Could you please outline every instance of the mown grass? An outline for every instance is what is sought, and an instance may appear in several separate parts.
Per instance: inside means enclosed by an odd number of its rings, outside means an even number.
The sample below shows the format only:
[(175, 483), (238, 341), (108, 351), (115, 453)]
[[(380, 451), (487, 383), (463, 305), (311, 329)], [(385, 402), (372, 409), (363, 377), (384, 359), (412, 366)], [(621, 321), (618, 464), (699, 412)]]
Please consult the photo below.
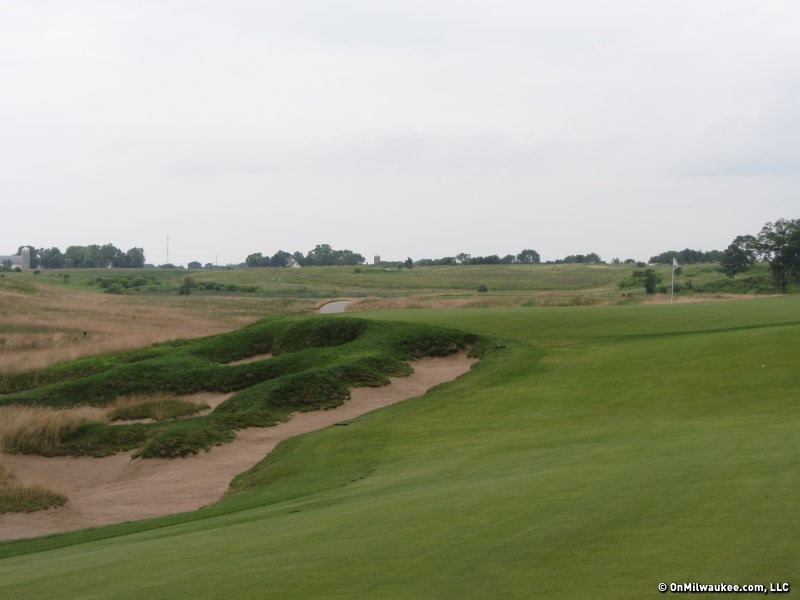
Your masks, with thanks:
[[(232, 440), (236, 429), (252, 426), (271, 426), (288, 419), (293, 412), (334, 408), (349, 398), (350, 387), (386, 384), (389, 376), (408, 374), (407, 359), (448, 354), (480, 341), (477, 337), (458, 331), (418, 325), (380, 323), (373, 325), (363, 319), (307, 318), (267, 318), (240, 330), (196, 340), (178, 340), (133, 353), (127, 352), (85, 359), (46, 369), (42, 373), (8, 378), (8, 386), (26, 387), (40, 380), (49, 384), (0, 396), (0, 405), (38, 407), (31, 411), (46, 411), (42, 407), (73, 407), (86, 404), (97, 407), (116, 405), (110, 416), (111, 420), (153, 418), (154, 424), (111, 425), (83, 420), (75, 415), (25, 420), (25, 424), (10, 419), (0, 441), (7, 452), (102, 456), (138, 447), (135, 457), (180, 456), (195, 453)], [(201, 407), (172, 399), (132, 405), (125, 399), (137, 395), (187, 395), (206, 391), (237, 392), (209, 414), (176, 422), (165, 420), (197, 412)], [(228, 362), (271, 352), (271, 359), (228, 366)], [(116, 406), (120, 402), (130, 406)]]
[(257, 467), (237, 480), (235, 490), (222, 503), (195, 513), (0, 545), (0, 592), (10, 597), (119, 598), (264, 598), (656, 598), (658, 582), (747, 583), (793, 582), (800, 535), (795, 513), (800, 488), (796, 358), (800, 352), (800, 299), (786, 297), (733, 303), (455, 311), (413, 310), (368, 314), (371, 319), (404, 320), (460, 328), (504, 340), (506, 347), (490, 352), (470, 374), (418, 398), (388, 407), (349, 427), (333, 427), (287, 441)]

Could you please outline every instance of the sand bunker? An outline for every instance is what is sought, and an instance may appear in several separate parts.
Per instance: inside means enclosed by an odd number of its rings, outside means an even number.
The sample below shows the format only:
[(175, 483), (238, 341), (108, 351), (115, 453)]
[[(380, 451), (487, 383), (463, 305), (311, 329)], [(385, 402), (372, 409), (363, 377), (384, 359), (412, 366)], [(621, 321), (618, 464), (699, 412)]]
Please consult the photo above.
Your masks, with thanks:
[(16, 539), (190, 511), (215, 502), (227, 491), (230, 480), (260, 461), (282, 440), (353, 418), (378, 408), (421, 395), (437, 384), (452, 380), (469, 370), (475, 360), (462, 353), (448, 357), (422, 359), (411, 363), (416, 371), (408, 377), (392, 378), (389, 385), (378, 388), (356, 388), (351, 391), (351, 399), (337, 409), (295, 414), (290, 421), (273, 427), (241, 429), (233, 442), (190, 457), (170, 459), (131, 459), (127, 452), (104, 458), (80, 457), (46, 457), (21, 455), (1, 455), (2, 463), (12, 472), (50, 482), (49, 487), (67, 495), (70, 501), (63, 507), (34, 513), (0, 515), (0, 539)]

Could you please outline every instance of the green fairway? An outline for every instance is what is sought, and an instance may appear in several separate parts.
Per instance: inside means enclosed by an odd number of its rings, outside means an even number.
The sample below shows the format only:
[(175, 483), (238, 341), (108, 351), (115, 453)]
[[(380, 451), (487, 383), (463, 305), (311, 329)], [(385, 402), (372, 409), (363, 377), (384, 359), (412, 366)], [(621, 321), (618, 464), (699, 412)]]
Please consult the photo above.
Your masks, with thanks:
[(0, 598), (162, 599), (245, 598), (659, 598), (658, 583), (799, 584), (800, 525), (795, 514), (800, 487), (800, 394), (800, 296), (727, 303), (590, 307), (386, 311), (356, 314), (367, 318), (433, 324), (488, 336), (506, 347), (493, 350), (467, 375), (417, 398), (377, 411), (368, 420), (312, 433), (285, 442), (267, 459), (234, 482), (237, 490), (217, 505), (194, 513), (35, 540), (0, 543)]

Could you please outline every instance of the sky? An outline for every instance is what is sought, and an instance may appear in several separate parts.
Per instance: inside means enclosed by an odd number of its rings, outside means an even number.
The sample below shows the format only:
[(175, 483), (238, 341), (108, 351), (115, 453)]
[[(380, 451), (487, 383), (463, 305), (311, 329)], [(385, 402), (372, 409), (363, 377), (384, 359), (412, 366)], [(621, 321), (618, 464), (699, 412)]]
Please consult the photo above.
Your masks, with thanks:
[(143, 247), (148, 263), (187, 262), (240, 263), (250, 253), (306, 252), (319, 243), (389, 260), (517, 253), (531, 247), (546, 261), (595, 251), (600, 257), (643, 260), (670, 249), (723, 249), (739, 234), (756, 234), (767, 221), (800, 217), (800, 3), (790, 0), (328, 0), (0, 0), (0, 254), (12, 253), (22, 244), (44, 247), (111, 243), (122, 249)]

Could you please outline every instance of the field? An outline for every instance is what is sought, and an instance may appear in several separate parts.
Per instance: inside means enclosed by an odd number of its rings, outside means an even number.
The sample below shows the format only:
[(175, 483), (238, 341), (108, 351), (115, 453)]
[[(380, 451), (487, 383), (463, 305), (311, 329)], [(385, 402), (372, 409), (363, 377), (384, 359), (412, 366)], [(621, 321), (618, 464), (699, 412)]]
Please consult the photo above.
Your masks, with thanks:
[[(224, 501), (200, 511), (41, 538), (0, 544), (0, 598), (631, 598), (658, 597), (658, 583), (797, 584), (800, 529), (796, 517), (796, 498), (800, 490), (797, 391), (800, 387), (796, 358), (800, 353), (800, 296), (788, 296), (735, 302), (460, 309), (417, 309), (352, 312), (350, 316), (444, 326), (485, 336), (504, 347), (491, 350), (469, 374), (419, 397), (383, 409), (351, 427), (332, 427), (285, 441), (255, 469), (241, 475)], [(595, 283), (522, 292), (619, 296), (614, 278), (602, 271)], [(360, 291), (347, 282), (353, 270), (317, 284), (337, 297)], [(439, 294), (447, 286), (424, 274), (406, 292)], [(475, 281), (500, 290), (503, 284), (474, 273)], [(521, 294), (511, 280), (502, 292)], [(465, 293), (466, 281), (451, 289)], [(358, 293), (375, 295), (368, 285)]]

